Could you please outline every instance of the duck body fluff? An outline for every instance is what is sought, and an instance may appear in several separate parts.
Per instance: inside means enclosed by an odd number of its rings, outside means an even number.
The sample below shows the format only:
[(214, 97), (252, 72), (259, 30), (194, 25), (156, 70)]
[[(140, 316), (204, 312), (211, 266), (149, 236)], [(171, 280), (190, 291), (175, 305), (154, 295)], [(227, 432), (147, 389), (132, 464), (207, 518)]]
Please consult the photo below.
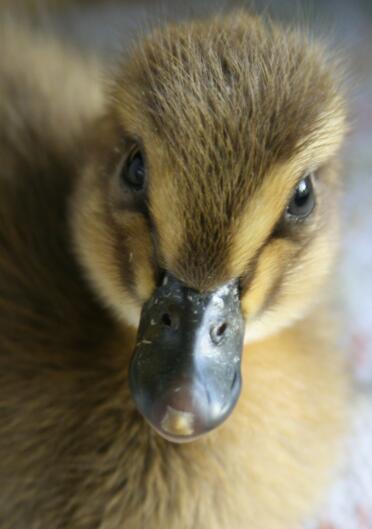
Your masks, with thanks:
[(335, 461), (344, 421), (347, 394), (343, 363), (326, 300), (326, 286), (337, 245), (340, 177), (337, 156), (345, 132), (345, 110), (337, 72), (321, 46), (301, 34), (240, 11), (224, 16), (169, 25), (152, 33), (125, 58), (110, 83), (102, 83), (97, 65), (47, 36), (2, 22), (0, 72), (0, 412), (0, 528), (14, 529), (291, 529), (317, 507)]

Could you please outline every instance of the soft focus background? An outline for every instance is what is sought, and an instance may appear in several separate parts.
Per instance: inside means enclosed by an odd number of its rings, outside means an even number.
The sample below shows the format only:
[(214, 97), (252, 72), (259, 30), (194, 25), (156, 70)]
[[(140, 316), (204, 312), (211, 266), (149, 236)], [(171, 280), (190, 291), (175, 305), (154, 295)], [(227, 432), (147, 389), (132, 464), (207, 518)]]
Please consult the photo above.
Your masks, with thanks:
[(351, 130), (343, 153), (345, 182), (345, 199), (343, 211), (343, 242), (339, 269), (337, 303), (346, 313), (344, 333), (341, 340), (348, 356), (355, 390), (352, 406), (352, 422), (345, 444), (345, 458), (320, 512), (301, 529), (372, 529), (372, 142), (372, 0), (272, 0), (249, 2), (203, 0), (199, 1), (180, 1), (120, 0), (115, 1), (93, 0), (0, 0), (0, 16), (6, 17), (8, 12), (17, 10), (17, 17), (23, 12), (36, 25), (41, 25), (57, 33), (65, 40), (76, 43), (88, 52), (101, 55), (108, 64), (113, 62), (120, 48), (130, 46), (130, 42), (155, 22), (169, 17), (174, 19), (242, 6), (267, 11), (275, 17), (290, 23), (294, 21), (308, 27), (316, 34), (324, 37), (332, 48), (345, 58), (345, 68), (349, 74)]

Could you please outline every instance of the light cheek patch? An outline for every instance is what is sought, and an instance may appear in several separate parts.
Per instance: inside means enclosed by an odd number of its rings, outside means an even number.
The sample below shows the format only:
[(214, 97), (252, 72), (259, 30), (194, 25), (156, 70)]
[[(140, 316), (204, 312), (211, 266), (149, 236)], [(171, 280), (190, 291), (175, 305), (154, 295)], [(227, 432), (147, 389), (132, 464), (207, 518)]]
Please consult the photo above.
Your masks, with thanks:
[(281, 279), (288, 262), (292, 257), (295, 250), (294, 244), (290, 241), (282, 240), (275, 240), (266, 246), (266, 248), (262, 251), (251, 283), (247, 291), (242, 300), (242, 306), (243, 312), (248, 320), (256, 316), (263, 308), (275, 288), (279, 288)]

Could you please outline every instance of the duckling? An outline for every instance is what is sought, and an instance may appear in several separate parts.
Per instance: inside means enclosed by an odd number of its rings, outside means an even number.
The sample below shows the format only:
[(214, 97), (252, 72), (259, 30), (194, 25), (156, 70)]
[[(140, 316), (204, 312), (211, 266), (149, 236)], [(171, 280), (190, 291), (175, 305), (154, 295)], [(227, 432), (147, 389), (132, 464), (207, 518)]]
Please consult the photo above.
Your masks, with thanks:
[(45, 36), (7, 25), (0, 34), (4, 50), (0, 62), (1, 93), (0, 264), (0, 354), (1, 454), (0, 525), (3, 529), (290, 529), (317, 507), (335, 462), (345, 417), (347, 385), (342, 356), (338, 353), (331, 311), (327, 307), (327, 284), (337, 247), (340, 176), (337, 157), (345, 132), (345, 104), (336, 67), (321, 46), (303, 34), (239, 10), (227, 15), (169, 25), (150, 34), (123, 60), (110, 82), (100, 83), (97, 65)]

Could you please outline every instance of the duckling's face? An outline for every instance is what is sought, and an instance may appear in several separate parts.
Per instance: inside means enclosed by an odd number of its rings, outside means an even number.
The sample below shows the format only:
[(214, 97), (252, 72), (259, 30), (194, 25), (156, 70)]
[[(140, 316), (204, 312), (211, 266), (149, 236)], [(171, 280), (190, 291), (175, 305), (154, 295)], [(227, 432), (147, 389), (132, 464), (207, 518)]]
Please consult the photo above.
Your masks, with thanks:
[[(154, 34), (127, 64), (116, 83), (110, 108), (99, 132), (100, 140), (83, 176), (75, 206), (76, 241), (81, 261), (104, 300), (125, 323), (138, 327), (142, 310), (139, 341), (132, 365), (132, 388), (142, 413), (165, 436), (189, 439), (219, 424), (231, 410), (239, 394), (240, 360), (244, 329), (246, 341), (262, 338), (300, 318), (316, 301), (331, 264), (336, 239), (338, 188), (335, 155), (344, 134), (344, 109), (331, 70), (318, 48), (297, 36), (263, 24), (259, 20), (240, 14), (206, 23), (185, 24)], [(206, 381), (214, 395), (214, 384), (231, 393), (229, 404), (218, 402), (219, 419), (197, 430), (198, 416), (193, 408), (195, 379), (190, 382), (190, 364), (197, 379), (204, 370), (218, 381)], [(156, 400), (158, 385), (145, 395), (142, 387), (162, 378), (163, 395), (172, 393), (159, 412), (149, 401)], [(166, 366), (156, 359), (165, 339)], [(159, 332), (159, 324), (174, 334), (170, 338)], [(181, 370), (167, 368), (168, 362), (183, 366)], [(228, 380), (226, 388), (223, 382), (224, 372)]]

